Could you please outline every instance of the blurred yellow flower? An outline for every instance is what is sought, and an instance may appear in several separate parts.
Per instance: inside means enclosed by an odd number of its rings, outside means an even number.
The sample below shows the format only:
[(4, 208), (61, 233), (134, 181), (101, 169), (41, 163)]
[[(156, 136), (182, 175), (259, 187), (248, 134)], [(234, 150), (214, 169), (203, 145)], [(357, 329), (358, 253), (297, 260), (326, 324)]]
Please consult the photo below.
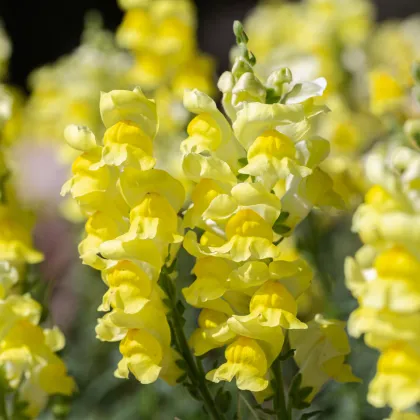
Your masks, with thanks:
[(328, 380), (332, 379), (339, 382), (358, 382), (361, 380), (353, 375), (350, 366), (345, 363), (345, 356), (349, 354), (350, 348), (347, 336), (344, 330), (345, 323), (334, 320), (329, 320), (324, 318), (320, 315), (316, 315), (315, 319), (308, 323), (308, 331), (294, 330), (290, 331), (289, 335), (291, 347), (296, 349), (295, 356), (295, 360), (299, 367), (302, 374), (302, 384), (306, 387), (314, 388), (308, 398), (310, 400)]

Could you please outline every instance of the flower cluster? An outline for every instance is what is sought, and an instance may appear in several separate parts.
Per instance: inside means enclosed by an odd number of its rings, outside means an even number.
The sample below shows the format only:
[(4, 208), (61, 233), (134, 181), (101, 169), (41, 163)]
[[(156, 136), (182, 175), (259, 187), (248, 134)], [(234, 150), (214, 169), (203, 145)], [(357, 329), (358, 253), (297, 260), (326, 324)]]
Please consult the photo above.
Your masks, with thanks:
[[(2, 157), (0, 165), (1, 178), (0, 183), (1, 198), (0, 207), (0, 373), (2, 377), (1, 394), (5, 405), (8, 397), (12, 400), (10, 418), (20, 418), (19, 415), (34, 418), (46, 407), (50, 395), (59, 394), (69, 396), (75, 391), (75, 384), (72, 378), (67, 375), (65, 363), (55, 354), (64, 347), (64, 338), (58, 327), (44, 328), (40, 325), (42, 310), (42, 306), (32, 298), (27, 286), (28, 264), (35, 264), (43, 261), (43, 255), (33, 247), (31, 236), (31, 224), (29, 215), (21, 209), (10, 187), (10, 183), (6, 181), (8, 171)], [(0, 95), (0, 108), (11, 106), (11, 99), (3, 90)], [(8, 418), (8, 409), (6, 405), (3, 408)]]
[[(280, 243), (314, 207), (342, 206), (342, 201), (332, 188), (332, 181), (319, 165), (329, 154), (328, 140), (310, 135), (312, 120), (327, 110), (324, 106), (315, 104), (314, 97), (322, 95), (326, 85), (324, 78), (310, 82), (294, 83), (290, 69), (286, 68), (273, 72), (264, 83), (254, 73), (255, 56), (247, 49), (247, 37), (238, 21), (234, 27), (240, 50), (231, 72), (224, 72), (217, 85), (223, 94), (223, 106), (231, 121), (227, 120), (210, 97), (198, 90), (186, 91), (183, 104), (192, 113), (196, 115), (188, 125), (188, 137), (180, 144), (183, 155), (182, 167), (186, 175), (195, 185), (191, 194), (191, 204), (185, 213), (184, 222), (186, 228), (195, 229), (185, 233), (184, 248), (197, 259), (193, 271), (197, 279), (183, 291), (187, 303), (202, 310), (198, 318), (198, 328), (191, 337), (190, 343), (196, 355), (202, 355), (215, 348), (225, 347), (226, 363), (207, 373), (206, 378), (214, 382), (229, 381), (235, 378), (239, 389), (261, 392), (267, 389), (270, 381), (269, 368), (281, 353), (286, 330), (303, 330), (309, 327), (297, 318), (297, 299), (310, 285), (312, 274), (306, 263), (300, 258), (283, 257)], [(324, 377), (335, 377), (340, 380), (354, 380), (352, 376), (339, 373), (350, 369), (342, 365), (349, 348), (332, 352), (343, 357), (336, 359), (324, 371)], [(315, 360), (320, 356), (315, 350)], [(335, 348), (335, 342), (327, 351)]]
[[(367, 112), (365, 80), (366, 65), (365, 48), (374, 26), (372, 3), (366, 0), (349, 1), (325, 0), (305, 0), (297, 3), (281, 2), (263, 2), (254, 9), (246, 21), (245, 26), (250, 38), (251, 49), (257, 54), (259, 60), (256, 68), (261, 74), (266, 75), (282, 66), (287, 66), (292, 70), (295, 80), (299, 82), (310, 77), (314, 78), (324, 76), (328, 81), (325, 102), (332, 111), (331, 117), (320, 121), (312, 127), (315, 132), (329, 139), (332, 151), (321, 167), (333, 178), (335, 191), (339, 192), (349, 208), (360, 202), (360, 194), (365, 188), (361, 164), (358, 158), (380, 129), (378, 121)], [(301, 22), (306, 22), (300, 30), (295, 30)]]
[(127, 74), (128, 82), (134, 85), (139, 85), (148, 94), (152, 94), (156, 101), (160, 118), (160, 134), (176, 133), (184, 128), (188, 115), (182, 108), (182, 96), (185, 88), (198, 88), (208, 94), (214, 93), (213, 75), (214, 67), (212, 59), (202, 53), (198, 50), (195, 33), (196, 29), (196, 22), (194, 6), (192, 0), (119, 0), (119, 4), (125, 13), (122, 23), (117, 31), (116, 38), (119, 45), (129, 50), (134, 57), (134, 63)]
[(63, 188), (63, 195), (69, 191), (87, 217), (86, 236), (79, 246), (80, 255), (84, 263), (102, 272), (103, 281), (109, 287), (98, 310), (107, 312), (98, 322), (96, 330), (99, 339), (105, 341), (119, 341), (122, 358), (115, 373), (119, 377), (128, 377), (130, 371), (141, 383), (152, 383), (159, 377), (173, 383), (179, 375), (179, 369), (175, 366), (176, 354), (171, 348), (171, 334), (163, 301), (165, 296), (158, 284), (159, 275), (165, 263), (170, 263), (177, 246), (183, 239), (178, 214), (184, 202), (185, 193), (182, 184), (166, 172), (155, 168), (155, 159), (153, 155), (153, 143), (158, 127), (155, 101), (147, 99), (141, 90), (137, 88), (132, 91), (113, 91), (101, 94), (100, 107), (102, 119), (106, 128), (102, 145), (98, 144), (92, 131), (85, 127), (69, 126), (65, 134), (68, 143), (82, 153), (72, 165), (73, 176)]
[[(386, 142), (377, 146), (366, 159), (366, 174), (373, 185), (367, 193), (364, 202), (355, 213), (353, 221), (353, 230), (358, 233), (364, 244), (354, 258), (348, 258), (345, 267), (347, 284), (360, 305), (351, 315), (349, 322), (349, 332), (356, 337), (365, 334), (365, 343), (381, 352), (377, 367), (377, 372), (369, 388), (368, 401), (375, 406), (382, 407), (387, 405), (398, 411), (405, 412), (420, 401), (420, 385), (418, 379), (420, 368), (420, 355), (419, 351), (420, 335), (419, 325), (420, 317), (420, 298), (417, 283), (420, 272), (420, 258), (419, 254), (420, 238), (420, 198), (418, 185), (420, 181), (420, 152), (408, 146), (408, 142), (401, 130)], [(391, 418), (402, 416), (409, 418), (411, 414), (396, 414)], [(413, 134), (411, 123), (407, 128), (407, 132)]]

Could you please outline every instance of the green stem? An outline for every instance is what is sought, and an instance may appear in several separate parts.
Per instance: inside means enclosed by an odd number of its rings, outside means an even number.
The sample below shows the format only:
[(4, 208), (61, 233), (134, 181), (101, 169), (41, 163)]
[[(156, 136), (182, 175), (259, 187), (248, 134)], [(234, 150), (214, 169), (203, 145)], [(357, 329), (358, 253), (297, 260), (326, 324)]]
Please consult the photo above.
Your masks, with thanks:
[(191, 382), (197, 389), (200, 394), (207, 412), (213, 420), (224, 420), (224, 415), (220, 413), (208, 388), (204, 374), (204, 370), (202, 369), (201, 362), (195, 358), (191, 352), (188, 342), (183, 329), (182, 316), (176, 307), (176, 305), (174, 305), (172, 313), (173, 313), (173, 324), (175, 337), (181, 354), (187, 365), (187, 373)]
[(239, 399), (237, 400), (241, 401), (242, 400), (245, 404), (248, 409), (252, 415), (256, 420), (259, 420), (259, 417), (244, 395), (243, 395), (241, 391), (238, 390)]
[(237, 410), (235, 419), (238, 420), (242, 420), (241, 407), (241, 400), (240, 395), (240, 391), (238, 388), (237, 397)]
[(290, 398), (289, 399), (287, 406), (287, 410), (289, 418), (291, 420), (293, 419), (293, 408), (291, 402), (292, 402)]
[(275, 381), (276, 386), (274, 390), (274, 397), (273, 401), (274, 405), (274, 410), (276, 414), (278, 420), (290, 420), (289, 414), (286, 406), (286, 402), (284, 388), (282, 370), (281, 361), (278, 357), (273, 363), (272, 370)]
[(9, 416), (7, 410), (6, 397), (6, 393), (3, 389), (0, 395), (0, 418), (5, 420), (9, 420)]

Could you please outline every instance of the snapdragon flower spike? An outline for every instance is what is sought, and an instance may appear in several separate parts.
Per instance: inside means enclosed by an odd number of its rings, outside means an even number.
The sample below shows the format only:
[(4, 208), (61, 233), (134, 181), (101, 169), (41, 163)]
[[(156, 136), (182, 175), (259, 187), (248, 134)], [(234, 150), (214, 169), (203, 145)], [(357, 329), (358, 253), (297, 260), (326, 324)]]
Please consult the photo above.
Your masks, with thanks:
[[(98, 309), (107, 313), (98, 322), (96, 329), (97, 337), (103, 341), (119, 341), (122, 358), (115, 372), (116, 377), (127, 378), (131, 372), (140, 383), (149, 384), (161, 378), (173, 384), (182, 373), (175, 363), (179, 357), (171, 347), (171, 333), (166, 316), (167, 309), (163, 302), (165, 295), (157, 283), (162, 266), (172, 257), (168, 255), (169, 244), (176, 248), (183, 238), (178, 213), (184, 202), (185, 192), (182, 184), (163, 170), (154, 168), (156, 160), (153, 154), (153, 142), (158, 130), (156, 107), (154, 101), (148, 99), (138, 87), (131, 91), (112, 91), (101, 95), (100, 108), (103, 121), (106, 128), (103, 140), (103, 146), (91, 145), (90, 138), (86, 139), (86, 129), (83, 129), (78, 139), (68, 139), (69, 144), (88, 145), (97, 153), (95, 161), (88, 165), (86, 171), (77, 173), (79, 183), (101, 171), (114, 175), (102, 187), (100, 194), (108, 199), (94, 201), (86, 227), (86, 236), (79, 245), (79, 252), (83, 262), (102, 272), (102, 277), (108, 288)], [(123, 205), (110, 209), (110, 194), (116, 194)], [(85, 183), (85, 195), (96, 194), (96, 184)], [(84, 197), (73, 195), (84, 206)]]
[[(284, 2), (261, 2), (248, 15), (244, 24), (249, 36), (249, 47), (259, 58), (255, 65), (256, 73), (265, 77), (270, 75), (266, 102), (280, 100), (284, 103), (302, 102), (309, 95), (321, 96), (324, 91), (325, 102), (333, 111), (332, 116), (316, 123), (315, 132), (328, 139), (331, 145), (331, 152), (321, 168), (332, 178), (335, 191), (339, 192), (348, 209), (352, 209), (360, 203), (367, 186), (363, 174), (362, 155), (381, 133), (381, 123), (372, 112), (366, 112), (366, 92), (370, 91), (371, 110), (386, 112), (399, 106), (404, 95), (403, 87), (411, 77), (406, 74), (415, 56), (414, 43), (417, 25), (412, 21), (391, 25), (376, 25), (375, 31), (371, 30), (375, 24), (373, 7), (369, 0), (340, 1), (334, 0), (304, 0), (295, 4)], [(360, 77), (360, 67), (354, 64), (354, 51), (364, 49), (370, 52), (369, 69), (375, 69), (368, 77)], [(225, 90), (230, 97), (225, 98), (236, 115), (232, 88), (228, 86), (232, 76), (226, 77)], [(241, 50), (235, 46), (231, 51), (231, 57), (236, 58), (241, 55)], [(276, 70), (281, 62), (291, 68), (291, 74), (283, 69)], [(300, 31), (293, 30), (304, 20), (306, 26)], [(325, 89), (325, 78), (329, 83)], [(351, 57), (348, 61), (342, 57)]]
[[(310, 285), (312, 274), (308, 266), (299, 257), (283, 259), (279, 244), (309, 212), (315, 206), (341, 205), (341, 200), (332, 188), (332, 182), (319, 166), (328, 155), (329, 145), (327, 140), (309, 135), (313, 117), (328, 110), (313, 103), (312, 98), (321, 95), (325, 87), (324, 79), (303, 85), (300, 97), (293, 90), (291, 71), (276, 72), (264, 84), (254, 73), (255, 56), (246, 47), (248, 39), (240, 23), (235, 23), (235, 32), (240, 48), (240, 54), (236, 59), (232, 71), (224, 73), (218, 83), (223, 95), (223, 104), (230, 121), (218, 110), (213, 100), (199, 90), (185, 91), (184, 104), (195, 116), (187, 127), (188, 136), (181, 144), (184, 174), (195, 184), (191, 194), (191, 204), (184, 214), (184, 226), (191, 229), (200, 228), (199, 236), (192, 229), (186, 233), (182, 246), (197, 259), (193, 271), (197, 279), (182, 291), (188, 303), (201, 309), (197, 329), (190, 338), (190, 344), (196, 354), (201, 356), (212, 349), (226, 346), (226, 363), (208, 373), (207, 378), (215, 382), (236, 380), (238, 388), (256, 392), (267, 391), (270, 378), (270, 367), (282, 350), (286, 330), (304, 330), (308, 326), (297, 318), (297, 299)], [(288, 82), (275, 101), (273, 89)]]
[[(369, 180), (373, 185), (366, 194), (364, 203), (357, 209), (353, 219), (353, 230), (358, 233), (364, 244), (353, 258), (348, 257), (345, 264), (346, 284), (357, 300), (359, 306), (349, 317), (349, 333), (356, 337), (363, 335), (367, 345), (379, 350), (380, 354), (376, 374), (369, 386), (368, 401), (373, 405), (379, 407), (390, 406), (395, 412), (391, 418), (411, 418), (407, 412), (420, 402), (420, 385), (417, 379), (420, 363), (419, 347), (420, 343), (420, 292), (418, 284), (418, 278), (420, 274), (420, 262), (419, 249), (420, 196), (418, 187), (420, 180), (420, 152), (394, 140), (375, 147), (366, 158), (366, 173)], [(396, 92), (396, 86), (390, 85), (378, 99), (382, 99), (382, 105), (397, 105), (389, 101)], [(384, 76), (378, 76), (376, 83), (392, 83)], [(406, 135), (410, 137), (410, 132), (406, 130)]]
[(44, 258), (41, 252), (35, 249), (32, 242), (32, 222), (30, 214), (21, 209), (9, 185), (1, 185), (4, 194), (0, 208), (0, 368), (3, 373), (2, 393), (13, 391), (15, 399), (26, 404), (20, 413), (8, 413), (8, 408), (4, 407), (7, 415), (18, 416), (22, 415), (26, 418), (37, 418), (48, 405), (49, 397), (56, 394), (71, 396), (76, 390), (76, 383), (67, 373), (67, 369), (63, 361), (56, 353), (64, 348), (65, 342), (64, 336), (58, 328), (43, 328), (40, 324), (43, 307), (27, 293), (22, 294), (22, 288), (27, 272), (27, 264), (40, 263)]

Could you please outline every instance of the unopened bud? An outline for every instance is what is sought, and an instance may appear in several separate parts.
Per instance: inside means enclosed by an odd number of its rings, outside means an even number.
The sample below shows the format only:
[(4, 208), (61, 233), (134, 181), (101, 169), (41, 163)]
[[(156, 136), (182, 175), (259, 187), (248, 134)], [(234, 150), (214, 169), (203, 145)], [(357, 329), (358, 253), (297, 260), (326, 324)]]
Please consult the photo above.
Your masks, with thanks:
[(97, 146), (96, 139), (94, 134), (88, 127), (75, 125), (68, 125), (64, 131), (64, 136), (67, 143), (73, 148), (77, 150), (86, 152), (93, 149)]
[(232, 68), (232, 73), (234, 76), (237, 81), (243, 74), (248, 73), (253, 71), (252, 67), (244, 57), (237, 57), (234, 64)]
[(248, 41), (248, 37), (245, 32), (245, 31), (241, 22), (236, 20), (233, 25), (233, 31), (236, 37), (236, 40), (237, 44), (244, 43), (246, 44)]
[(283, 95), (283, 84), (292, 82), (292, 74), (289, 68), (286, 67), (275, 71), (270, 74), (268, 78), (266, 83), (267, 87), (273, 89), (277, 95)]

